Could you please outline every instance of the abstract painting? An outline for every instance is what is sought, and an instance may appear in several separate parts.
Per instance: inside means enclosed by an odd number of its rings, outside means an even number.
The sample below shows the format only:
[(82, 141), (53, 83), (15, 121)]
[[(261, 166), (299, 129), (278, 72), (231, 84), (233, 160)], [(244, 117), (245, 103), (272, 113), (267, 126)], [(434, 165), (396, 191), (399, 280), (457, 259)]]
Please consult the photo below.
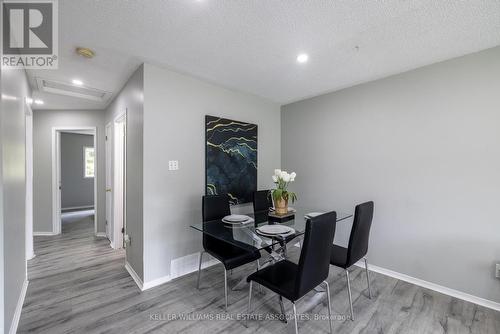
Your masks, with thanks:
[(206, 139), (206, 195), (224, 194), (228, 194), (230, 199), (231, 204), (240, 204), (252, 201), (253, 192), (257, 190), (257, 125), (207, 115), (205, 119)]

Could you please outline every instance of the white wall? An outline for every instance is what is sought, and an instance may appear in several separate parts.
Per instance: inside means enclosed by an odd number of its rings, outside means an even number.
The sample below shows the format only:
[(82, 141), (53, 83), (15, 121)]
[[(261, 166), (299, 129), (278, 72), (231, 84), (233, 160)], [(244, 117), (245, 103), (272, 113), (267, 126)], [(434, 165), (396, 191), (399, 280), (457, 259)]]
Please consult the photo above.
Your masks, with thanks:
[[(106, 117), (105, 124), (113, 123), (116, 118), (121, 116), (126, 113), (127, 117), (126, 142), (126, 153), (127, 157), (126, 166), (126, 185), (127, 189), (126, 200), (126, 214), (125, 214), (127, 233), (130, 237), (131, 242), (126, 248), (126, 257), (127, 261), (142, 281), (143, 277), (143, 176), (143, 114), (144, 84), (143, 80), (144, 70), (142, 64), (131, 76), (120, 92), (106, 110)], [(113, 151), (115, 145), (111, 145)], [(111, 189), (115, 189), (114, 184)]]
[[(288, 105), (282, 108), (283, 166), (298, 173), (295, 188), (303, 205), (318, 205), (337, 210), (352, 211), (355, 204), (368, 200), (375, 200), (375, 213), (369, 249), (370, 262), (376, 265), (493, 301), (500, 302), (500, 280), (494, 278), (494, 264), (500, 261), (500, 226), (498, 212), (500, 199), (500, 47), (426, 67), (388, 78)], [(339, 226), (340, 242), (345, 243), (350, 226)]]
[(34, 232), (52, 232), (52, 130), (53, 127), (97, 127), (97, 200), (98, 204), (97, 213), (97, 232), (105, 232), (105, 144), (104, 111), (100, 110), (35, 110), (33, 113), (33, 183), (34, 199), (33, 208)]
[(1, 124), (0, 134), (1, 154), (2, 186), (3, 208), (2, 212), (3, 226), (3, 236), (1, 240), (3, 251), (4, 278), (3, 282), (4, 325), (0, 331), (9, 332), (26, 277), (26, 264), (25, 209), (26, 191), (25, 184), (26, 180), (25, 167), (25, 98), (31, 96), (25, 70), (9, 70), (2, 68), (1, 86), (2, 100), (0, 112)]
[[(145, 265), (144, 280), (147, 282), (170, 275), (170, 264), (171, 260), (198, 252), (202, 249), (200, 233), (188, 228), (190, 224), (201, 221), (201, 198), (205, 191), (205, 115), (213, 115), (258, 124), (258, 188), (270, 188), (273, 170), (280, 167), (280, 112), (279, 105), (257, 97), (233, 91), (187, 76), (147, 64), (145, 64), (144, 85), (144, 255)], [(180, 169), (176, 171), (168, 171), (168, 160), (178, 160)]]

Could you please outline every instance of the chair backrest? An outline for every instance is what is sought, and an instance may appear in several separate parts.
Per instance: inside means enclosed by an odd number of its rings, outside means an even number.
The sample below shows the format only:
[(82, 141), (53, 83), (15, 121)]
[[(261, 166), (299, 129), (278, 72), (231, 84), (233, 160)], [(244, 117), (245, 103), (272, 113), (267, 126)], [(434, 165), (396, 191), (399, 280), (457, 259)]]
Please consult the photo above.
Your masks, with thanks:
[[(231, 214), (230, 209), (229, 198), (227, 194), (222, 195), (206, 195), (202, 197), (202, 216), (203, 222), (205, 222), (222, 219), (224, 217)], [(211, 236), (207, 235), (203, 232), (202, 240), (203, 248), (206, 250), (214, 250), (218, 249), (223, 242)]]
[(223, 195), (207, 195), (203, 196), (202, 201), (202, 214), (203, 222), (222, 219), (224, 217), (231, 214), (229, 200), (227, 193)]
[(306, 228), (300, 257), (298, 267), (298, 274), (295, 288), (298, 299), (313, 289), (328, 278), (330, 263), (330, 255), (334, 237), (336, 225), (336, 212), (330, 212), (310, 219), (306, 223)]
[(253, 204), (254, 212), (265, 211), (267, 211), (271, 206), (272, 208), (273, 204), (269, 190), (261, 190), (259, 191), (255, 191), (253, 195)]
[(363, 203), (356, 206), (353, 224), (349, 240), (347, 255), (347, 266), (349, 267), (364, 257), (368, 253), (369, 235), (373, 217), (374, 205), (373, 201), (368, 201), (370, 202)]

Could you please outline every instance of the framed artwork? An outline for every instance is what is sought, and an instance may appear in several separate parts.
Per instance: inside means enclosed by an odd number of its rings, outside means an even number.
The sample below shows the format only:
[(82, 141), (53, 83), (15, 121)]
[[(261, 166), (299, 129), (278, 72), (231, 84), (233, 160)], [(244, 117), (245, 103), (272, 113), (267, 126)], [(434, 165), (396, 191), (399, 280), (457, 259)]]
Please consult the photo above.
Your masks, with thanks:
[(224, 194), (228, 194), (230, 199), (231, 204), (240, 204), (252, 201), (253, 192), (257, 190), (257, 125), (218, 117), (210, 116), (206, 115), (205, 120), (206, 144), (206, 195)]

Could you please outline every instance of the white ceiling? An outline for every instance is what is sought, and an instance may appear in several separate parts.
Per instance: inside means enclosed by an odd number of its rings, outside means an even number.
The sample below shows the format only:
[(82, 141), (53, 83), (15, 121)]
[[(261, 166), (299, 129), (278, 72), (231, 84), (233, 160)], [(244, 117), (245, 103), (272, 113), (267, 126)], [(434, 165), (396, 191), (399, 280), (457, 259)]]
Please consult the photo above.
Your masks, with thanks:
[[(357, 0), (240, 0), (59, 0), (59, 70), (29, 71), (31, 80), (36, 76), (68, 82), (77, 77), (89, 86), (117, 93), (140, 63), (147, 62), (193, 75), (230, 88), (254, 94), (283, 104), (387, 76), (495, 46), (500, 45), (500, 0), (445, 1), (427, 0), (414, 1), (408, 0), (367, 1)], [(35, 98), (42, 98), (46, 103), (38, 109), (102, 109), (106, 105), (75, 98), (35, 92)], [(95, 50), (97, 56), (90, 61), (73, 53), (76, 46), (86, 46)], [(295, 57), (302, 52), (309, 53), (309, 63), (298, 64)]]

